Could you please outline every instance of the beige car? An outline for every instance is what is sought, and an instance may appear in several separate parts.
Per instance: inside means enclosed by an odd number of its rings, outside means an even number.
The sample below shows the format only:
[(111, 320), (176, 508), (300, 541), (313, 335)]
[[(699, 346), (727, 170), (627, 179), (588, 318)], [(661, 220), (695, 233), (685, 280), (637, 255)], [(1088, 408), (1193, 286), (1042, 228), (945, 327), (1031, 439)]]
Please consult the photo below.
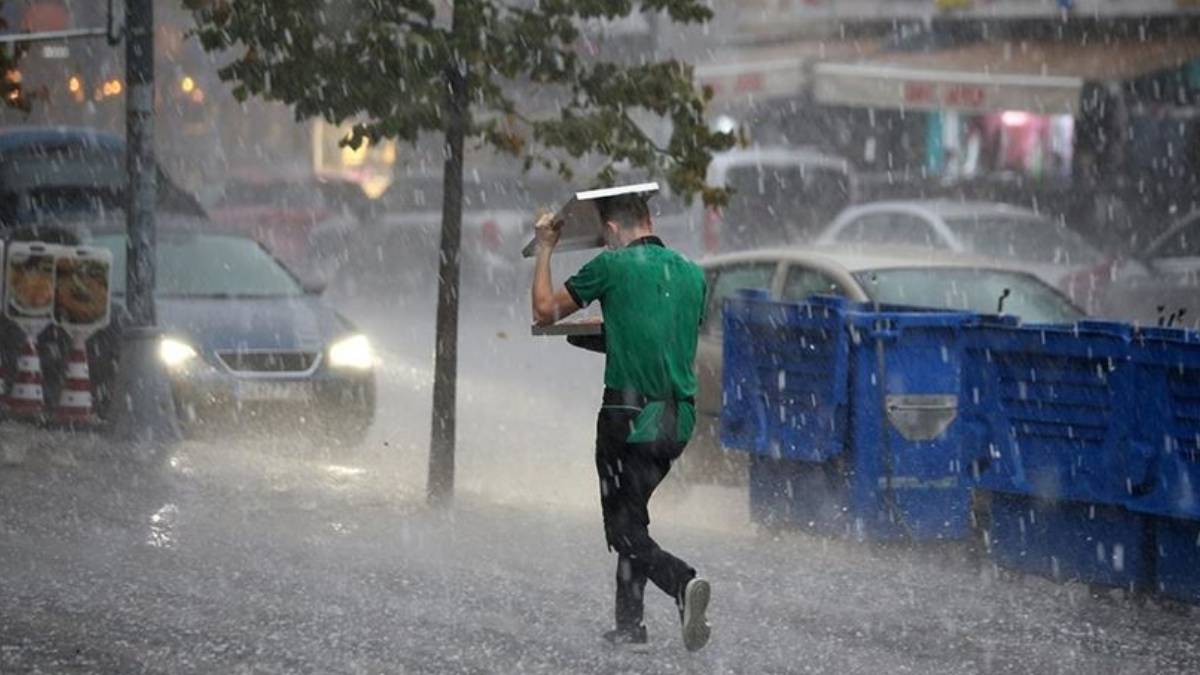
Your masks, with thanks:
[(769, 249), (711, 257), (699, 263), (705, 270), (709, 291), (708, 305), (698, 347), (697, 366), (699, 389), (696, 401), (698, 417), (696, 435), (680, 463), (679, 472), (686, 480), (708, 482), (739, 482), (744, 479), (744, 453), (723, 451), (719, 439), (719, 424), (722, 405), (722, 304), (739, 289), (766, 289), (772, 298), (799, 302), (815, 294), (839, 295), (854, 301), (966, 310), (987, 313), (1001, 312), (1018, 316), (1026, 323), (1066, 323), (1085, 316), (1064, 294), (1027, 272), (1012, 269), (995, 260), (934, 253), (924, 249), (875, 249), (856, 247), (852, 252), (836, 249)]

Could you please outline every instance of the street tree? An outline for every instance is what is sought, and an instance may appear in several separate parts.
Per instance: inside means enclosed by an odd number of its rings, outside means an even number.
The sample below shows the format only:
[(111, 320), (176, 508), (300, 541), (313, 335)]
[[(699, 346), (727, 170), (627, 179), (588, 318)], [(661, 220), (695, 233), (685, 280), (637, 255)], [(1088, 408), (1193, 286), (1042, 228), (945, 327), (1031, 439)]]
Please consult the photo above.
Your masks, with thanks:
[[(732, 146), (732, 136), (709, 129), (704, 110), (711, 93), (695, 86), (691, 66), (673, 59), (607, 59), (588, 55), (582, 47), (589, 25), (627, 18), (637, 12), (683, 24), (706, 22), (712, 15), (704, 0), (225, 0), (183, 0), (193, 12), (201, 46), (230, 59), (218, 71), (240, 101), (252, 96), (291, 105), (298, 120), (319, 118), (333, 124), (353, 124), (343, 143), (357, 149), (363, 142), (397, 139), (415, 144), (425, 133), (444, 136), (443, 204), (438, 277), (433, 403), (428, 489), (431, 503), (444, 503), (453, 495), (459, 275), (465, 141), (521, 159), (526, 170), (536, 166), (550, 168), (571, 181), (581, 159), (599, 160), (592, 184), (612, 183), (620, 170), (636, 170), (667, 182), (675, 194), (717, 205), (726, 199), (724, 190), (704, 184), (711, 153)], [(670, 123), (669, 139), (655, 139), (636, 120), (651, 116)]]

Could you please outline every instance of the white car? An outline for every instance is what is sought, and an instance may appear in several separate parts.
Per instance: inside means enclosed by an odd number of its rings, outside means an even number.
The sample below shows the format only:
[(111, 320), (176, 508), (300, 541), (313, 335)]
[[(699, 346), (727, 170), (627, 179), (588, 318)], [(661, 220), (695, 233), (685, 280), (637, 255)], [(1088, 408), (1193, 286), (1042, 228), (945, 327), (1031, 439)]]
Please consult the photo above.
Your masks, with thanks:
[[(516, 290), (528, 283), (528, 270), (519, 252), (531, 234), (533, 215), (537, 208), (562, 201), (567, 191), (558, 180), (520, 175), (484, 175), (470, 171), (464, 179), (461, 242), (461, 274), (464, 285), (496, 298), (511, 299)], [(339, 279), (336, 285), (352, 280), (357, 291), (393, 293), (397, 287), (428, 285), (436, 281), (442, 222), (442, 176), (438, 174), (400, 175), (378, 202), (372, 226), (356, 243), (353, 255), (356, 265)]]
[(813, 243), (818, 246), (914, 247), (953, 254), (962, 254), (993, 258), (1004, 266), (1024, 270), (1059, 288), (1081, 306), (1094, 310), (1108, 285), (1118, 276), (1118, 260), (1102, 253), (1074, 231), (1033, 211), (1000, 203), (931, 200), (873, 202), (846, 208)]
[(685, 481), (737, 481), (745, 454), (723, 452), (719, 439), (719, 421), (722, 404), (722, 302), (740, 289), (764, 289), (772, 298), (800, 302), (815, 294), (836, 295), (855, 301), (984, 312), (1016, 315), (1027, 323), (1071, 323), (1087, 316), (1062, 293), (1028, 272), (999, 266), (994, 260), (949, 254), (863, 247), (853, 251), (842, 249), (767, 249), (711, 257), (701, 262), (708, 285), (708, 305), (699, 338), (696, 364), (698, 381), (696, 434), (679, 466)]
[(781, 146), (754, 147), (714, 154), (706, 175), (707, 185), (729, 187), (734, 193), (724, 209), (706, 208), (696, 199), (688, 206), (666, 194), (651, 200), (656, 230), (671, 247), (693, 258), (765, 246), (794, 244), (807, 240), (837, 213), (854, 199), (855, 181), (848, 161), (807, 148)]

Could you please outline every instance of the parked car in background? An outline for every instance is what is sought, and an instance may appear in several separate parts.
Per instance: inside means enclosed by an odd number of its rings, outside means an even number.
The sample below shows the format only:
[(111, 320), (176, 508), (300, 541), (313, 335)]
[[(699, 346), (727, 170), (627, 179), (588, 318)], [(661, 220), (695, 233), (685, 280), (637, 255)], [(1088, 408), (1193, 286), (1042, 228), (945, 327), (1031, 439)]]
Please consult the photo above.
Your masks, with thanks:
[(371, 203), (358, 185), (352, 182), (309, 174), (290, 176), (264, 175), (245, 175), (229, 181), (209, 211), (217, 230), (246, 235), (262, 243), (277, 257), (304, 279), (328, 282), (347, 259), (347, 252), (358, 231), (371, 215)]
[[(510, 301), (515, 292), (527, 284), (531, 269), (522, 258), (521, 249), (531, 236), (534, 212), (540, 208), (555, 208), (571, 194), (571, 188), (552, 177), (524, 175), (517, 171), (515, 175), (468, 172), (464, 179), (461, 249), (461, 278), (465, 287)], [(442, 175), (403, 174), (398, 176), (376, 205), (376, 214), (371, 225), (355, 241), (353, 251), (356, 266), (336, 282), (339, 286), (352, 284), (354, 293), (396, 293), (397, 289), (435, 285), (442, 226)]]
[[(203, 223), (160, 227), (157, 244), (157, 323), (165, 334), (158, 352), (170, 376), (182, 427), (190, 435), (226, 434), (230, 431), (259, 429), (275, 435), (283, 428), (325, 441), (325, 447), (352, 448), (360, 442), (373, 420), (375, 404), (374, 358), (369, 340), (348, 321), (321, 300), (317, 287), (306, 287), (259, 243), (245, 236), (211, 233), (195, 226)], [(86, 243), (107, 248), (113, 253), (112, 283), (115, 305), (123, 304), (127, 237), (120, 228), (84, 235)], [(119, 332), (123, 309), (113, 308), (118, 321), (107, 333)], [(111, 362), (115, 353), (93, 359)], [(117, 340), (99, 341), (115, 349)]]
[(1005, 261), (1005, 265), (1024, 270), (1059, 288), (1080, 305), (1091, 310), (1098, 308), (1110, 282), (1123, 275), (1145, 274), (1138, 264), (1120, 261), (1103, 253), (1077, 233), (1030, 210), (994, 202), (960, 202), (937, 200), (875, 202), (846, 208), (814, 241), (815, 246), (919, 247), (939, 252), (987, 257)]
[(1006, 266), (1002, 261), (954, 254), (934, 254), (920, 249), (861, 247), (853, 250), (778, 248), (714, 256), (702, 261), (710, 294), (697, 350), (697, 432), (680, 464), (684, 479), (699, 481), (737, 481), (742, 474), (743, 453), (724, 453), (719, 440), (719, 421), (722, 405), (722, 302), (741, 289), (764, 289), (775, 299), (800, 302), (816, 294), (841, 296), (853, 301), (997, 313), (1003, 296), (1003, 313), (1017, 316), (1027, 323), (1072, 323), (1087, 315), (1058, 290), (1028, 272)]
[[(17, 228), (34, 228), (40, 223), (50, 223), (65, 219), (96, 217), (125, 208), (127, 176), (124, 139), (117, 135), (86, 128), (62, 127), (14, 127), (0, 130), (0, 225), (6, 230)], [(158, 168), (156, 208), (161, 212), (203, 218), (206, 214), (194, 197), (179, 187)]]
[(1153, 241), (1141, 252), (1140, 257), (1156, 272), (1193, 283), (1200, 281), (1200, 211), (1193, 211), (1171, 225), (1169, 229)]
[(1194, 211), (1176, 221), (1162, 234), (1149, 243), (1137, 256), (1152, 274), (1126, 280), (1109, 291), (1102, 307), (1103, 314), (1148, 325), (1165, 324), (1194, 327), (1200, 324), (1200, 211)]
[(771, 246), (795, 244), (811, 239), (825, 224), (854, 199), (854, 178), (849, 164), (843, 159), (805, 148), (773, 146), (739, 149), (713, 155), (706, 178), (709, 185), (727, 187), (734, 193), (724, 208), (706, 208), (697, 199), (688, 207), (669, 194), (651, 200), (656, 229), (670, 246), (691, 257)]

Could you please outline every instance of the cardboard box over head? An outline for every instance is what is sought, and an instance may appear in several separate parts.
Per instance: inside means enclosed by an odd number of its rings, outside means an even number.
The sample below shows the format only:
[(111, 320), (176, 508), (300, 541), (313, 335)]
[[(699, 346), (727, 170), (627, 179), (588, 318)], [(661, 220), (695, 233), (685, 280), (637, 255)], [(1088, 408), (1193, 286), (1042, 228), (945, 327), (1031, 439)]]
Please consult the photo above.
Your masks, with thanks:
[[(581, 250), (605, 246), (604, 226), (600, 216), (599, 204), (605, 199), (625, 195), (638, 195), (648, 198), (659, 190), (659, 183), (651, 182), (578, 192), (555, 214), (555, 219), (563, 223), (557, 250)], [(536, 250), (536, 237), (529, 241), (522, 251), (523, 257), (532, 257)]]

